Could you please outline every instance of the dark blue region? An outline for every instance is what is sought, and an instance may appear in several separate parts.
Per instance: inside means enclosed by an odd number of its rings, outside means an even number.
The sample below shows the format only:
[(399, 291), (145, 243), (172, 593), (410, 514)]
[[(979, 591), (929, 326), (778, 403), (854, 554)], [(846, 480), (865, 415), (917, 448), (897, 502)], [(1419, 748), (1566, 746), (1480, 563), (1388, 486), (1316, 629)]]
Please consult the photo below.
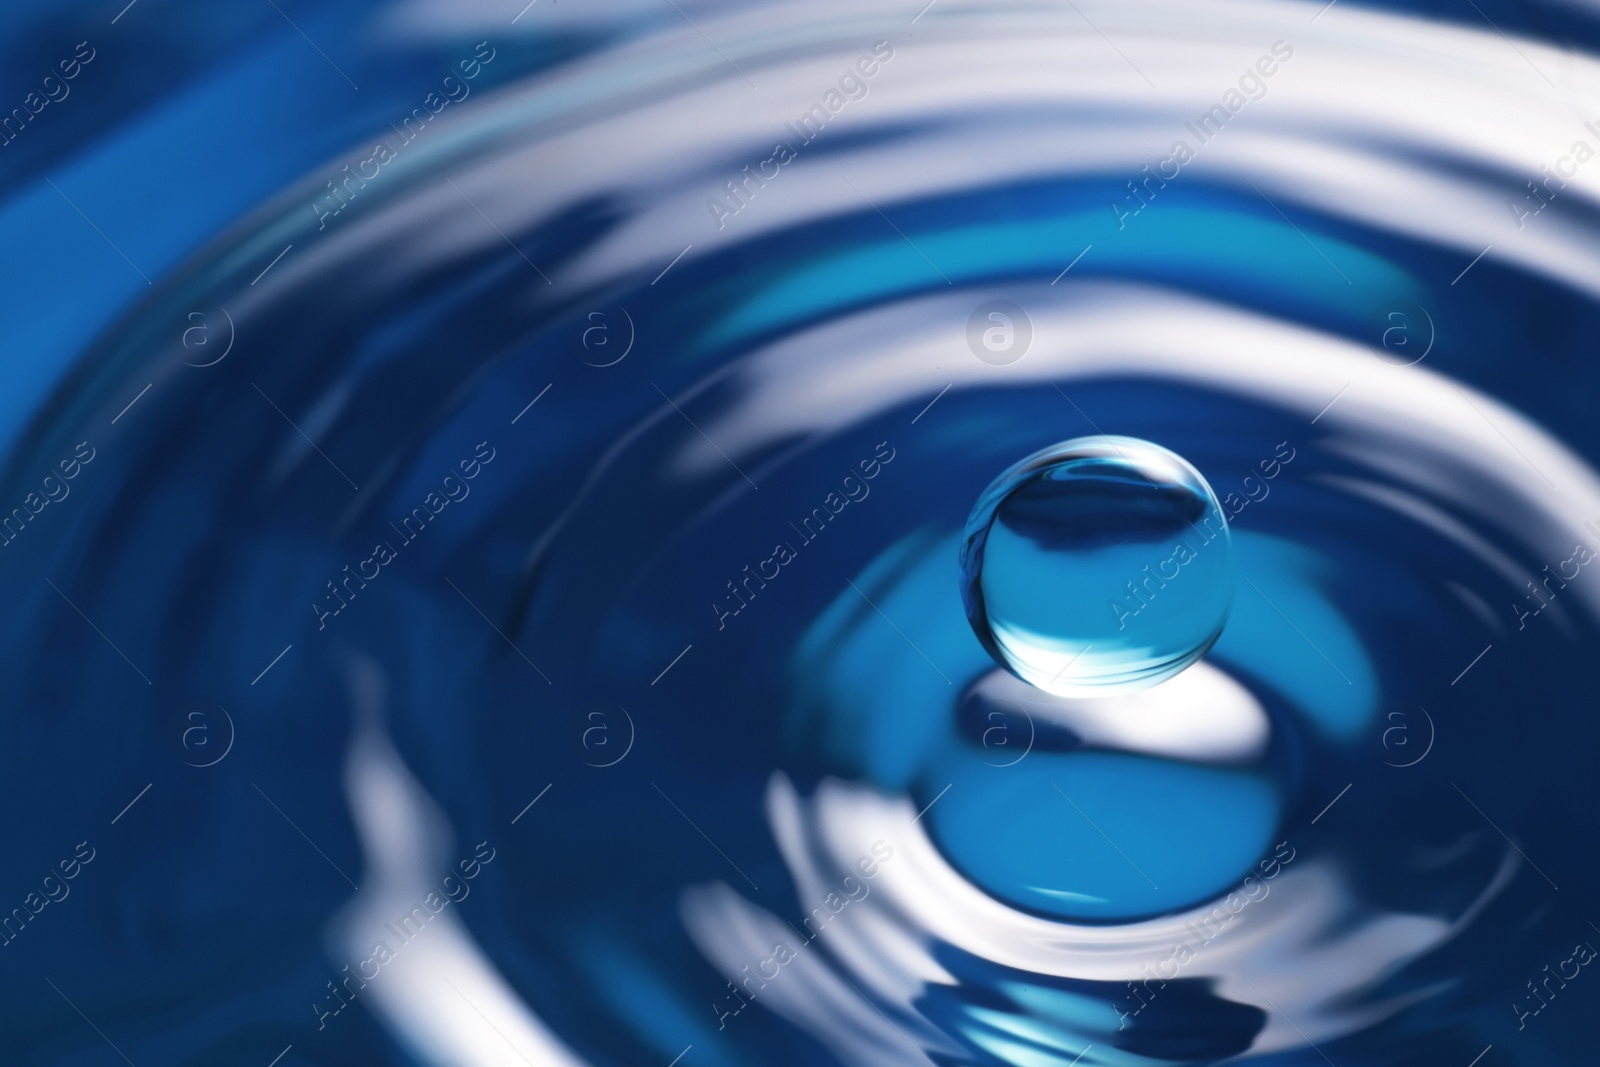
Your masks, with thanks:
[[(1342, 6), (1393, 12), (1409, 17), (1431, 19), (1444, 23), (1455, 23), (1469, 29), (1524, 37), (1591, 53), (1600, 45), (1600, 21), (1592, 11), (1577, 3), (1531, 3), (1526, 0), (1391, 0), (1387, 2), (1369, 2), (1365, 0), (1336, 0)], [(1554, 78), (1556, 71), (1547, 71)]]
[[(280, 93), (286, 107), (304, 107), (298, 88), (307, 82), (317, 86), (315, 112), (271, 117), (264, 126), (252, 106), (237, 127), (218, 124), (215, 139), (255, 140), (262, 150), (255, 161), (268, 190), (278, 189), (307, 168), (405, 115), (486, 36), (504, 49), (471, 85), (476, 92), (573, 60), (605, 46), (606, 36), (554, 33), (509, 36), (502, 31), (421, 38), (375, 33), (372, 24), (396, 7), (381, 0), (342, 0), (336, 3), (282, 0), (274, 4), (209, 4), (196, 0), (97, 0), (88, 3), (34, 4), (0, 41), (0, 197), (63, 165), (87, 146), (183, 105), (195, 93), (273, 95), (261, 86), (231, 82), (228, 73), (264, 54), (271, 43), (291, 37), (304, 50), (297, 63), (273, 75), (293, 82), (296, 90)], [(72, 63), (82, 42), (94, 56), (86, 63)]]
[(1205, 515), (1210, 503), (1188, 486), (1154, 484), (1143, 472), (1113, 457), (1094, 461), (1076, 460), (1061, 468), (1031, 476), (1009, 494), (996, 510), (995, 520), (1044, 549), (1083, 551), (1133, 542), (1154, 541), (1188, 529)]

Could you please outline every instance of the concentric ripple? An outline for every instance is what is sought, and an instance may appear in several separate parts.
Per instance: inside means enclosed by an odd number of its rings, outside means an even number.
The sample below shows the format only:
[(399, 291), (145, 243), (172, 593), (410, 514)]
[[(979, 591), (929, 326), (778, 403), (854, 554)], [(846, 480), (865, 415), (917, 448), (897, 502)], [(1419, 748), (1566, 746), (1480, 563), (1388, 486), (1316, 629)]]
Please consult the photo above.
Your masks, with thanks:
[[(442, 117), (328, 221), (327, 177), (374, 155), (369, 136), (259, 205), (127, 306), (110, 299), (82, 313), (98, 337), (12, 450), (0, 490), (27, 512), (5, 536), (6, 799), (42, 817), (16, 831), (29, 856), (82, 836), (152, 782), (132, 815), (93, 837), (117, 886), (6, 948), (7, 1027), (32, 1062), (97, 1062), (40, 974), (72, 960), (74, 1001), (135, 1062), (234, 1062), (290, 1044), (307, 1062), (530, 1063), (1147, 1065), (1222, 1061), (1443, 1062), (1582, 1062), (1585, 993), (1531, 1001), (1528, 985), (1586, 938), (1596, 731), (1588, 674), (1600, 605), (1587, 565), (1600, 546), (1588, 338), (1600, 289), (1600, 170), (1572, 162), (1600, 88), (1600, 64), (1575, 49), (1363, 8), (1228, 0), (903, 5), (691, 7), (685, 24), (558, 8), (573, 58), (528, 64)], [(966, 513), (997, 471), (1048, 444), (1102, 434), (1157, 441), (1194, 465), (1227, 514), (1237, 582), (1226, 629), (1188, 673), (1117, 705), (1036, 693), (1000, 671), (968, 625), (955, 571)], [(224, 707), (238, 737), (223, 761), (174, 758), (192, 711)], [(383, 33), (404, 41), (486, 15), (412, 3), (387, 16)], [(197, 312), (229, 348), (198, 349)], [(1558, 193), (1525, 198), (1565, 158)]]

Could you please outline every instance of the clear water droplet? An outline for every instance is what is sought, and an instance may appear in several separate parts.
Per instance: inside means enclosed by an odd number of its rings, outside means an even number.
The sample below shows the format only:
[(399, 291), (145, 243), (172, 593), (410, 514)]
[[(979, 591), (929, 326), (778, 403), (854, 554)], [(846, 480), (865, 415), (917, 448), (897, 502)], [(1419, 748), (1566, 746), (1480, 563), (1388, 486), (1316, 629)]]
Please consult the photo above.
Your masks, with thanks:
[(963, 602), (973, 630), (995, 659), (1025, 681), (1057, 696), (1087, 696), (1154, 686), (1201, 658), (1221, 633), (1231, 606), (1234, 580), (1231, 542), (1225, 516), (1211, 487), (1191, 464), (1165, 447), (1132, 437), (1092, 436), (1065, 441), (1028, 456), (999, 475), (979, 498), (966, 524), (961, 556)]

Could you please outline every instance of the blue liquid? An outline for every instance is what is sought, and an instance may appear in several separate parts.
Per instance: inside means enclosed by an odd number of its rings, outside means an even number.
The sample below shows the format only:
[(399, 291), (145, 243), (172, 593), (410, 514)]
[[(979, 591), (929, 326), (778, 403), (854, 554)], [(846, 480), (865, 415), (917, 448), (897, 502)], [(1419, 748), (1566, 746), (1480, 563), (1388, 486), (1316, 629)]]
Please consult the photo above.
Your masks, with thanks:
[[(1049, 696), (995, 666), (972, 635), (948, 572), (957, 534), (935, 540), (905, 542), (884, 553), (855, 580), (904, 632), (904, 637), (874, 614), (861, 615), (859, 596), (848, 587), (799, 644), (796, 685), (810, 714), (821, 720), (836, 762), (861, 762), (871, 778), (891, 790), (912, 782), (920, 808), (936, 799), (923, 819), (944, 859), (987, 894), (1012, 906), (1052, 918), (1098, 922), (1139, 919), (1187, 906), (1228, 890), (1272, 844), (1283, 810), (1281, 752), (1260, 699), (1221, 668), (1203, 662), (1162, 686), (1090, 698)], [(904, 642), (907, 637), (965, 689), (954, 693)]]
[(972, 629), (997, 661), (1031, 684), (1057, 696), (1083, 696), (1156, 685), (1198, 660), (1221, 634), (1234, 593), (1232, 547), (1226, 519), (1210, 486), (1192, 465), (1166, 448), (1130, 437), (1097, 436), (1073, 439), (1036, 452), (1004, 471), (983, 493), (967, 521), (961, 556), (962, 597)]
[[(1589, 667), (1600, 636), (1591, 569), (1530, 591), (1527, 578), (1573, 573), (1571, 541), (1594, 535), (1554, 519), (1568, 479), (1531, 449), (1545, 481), (1465, 402), (1453, 417), (1482, 438), (1441, 458), (1409, 423), (1449, 409), (1400, 366), (1342, 393), (1345, 367), (1308, 406), (1299, 391), (1317, 353), (1223, 380), (1220, 357), (1085, 374), (1046, 343), (1118, 300), (1179, 315), (1151, 286), (1358, 345), (1403, 336), (1371, 308), (1400, 295), (1422, 304), (1442, 331), (1425, 369), (1498, 396), (1595, 463), (1593, 301), (1536, 269), (1489, 256), (1451, 285), (1470, 253), (1278, 199), (1293, 225), (1225, 172), (1190, 171), (1122, 231), (1104, 201), (1144, 160), (1074, 176), (1027, 169), (973, 184), (962, 124), (915, 128), (857, 105), (734, 219), (633, 260), (615, 257), (666, 197), (700, 211), (707, 188), (636, 183), (681, 173), (684, 144), (609, 131), (604, 175), (528, 170), (551, 106), (584, 107), (572, 124), (605, 121), (596, 93), (530, 97), (520, 118), (473, 92), (458, 128), (479, 140), (424, 139), (325, 229), (297, 195), (265, 208), (170, 278), (122, 235), (130, 217), (80, 193), (129, 188), (126, 156), (94, 155), (63, 189), (155, 280), (151, 290), (107, 247), (67, 244), (37, 287), (115, 279), (73, 303), (106, 333), (13, 449), (1, 507), (40, 510), (0, 553), (0, 667), (11, 695), (0, 781), (11, 819), (4, 873), (12, 910), (85, 838), (97, 858), (0, 953), (0, 1046), (20, 1065), (122, 1062), (220, 1062), (364, 1063), (444, 1067), (415, 1041), (453, 1017), (500, 1041), (429, 966), (430, 994), (392, 1011), (390, 968), (321, 1027), (330, 983), (372, 950), (329, 943), (351, 904), (382, 889), (388, 868), (352, 806), (351, 752), (375, 715), (438, 818), (420, 821), (373, 792), (395, 841), (437, 841), (418, 887), (377, 910), (391, 924), (485, 839), (500, 853), (445, 914), (572, 1057), (550, 1060), (494, 1016), (533, 1062), (672, 1063), (719, 1067), (919, 1062), (1013, 1065), (1216, 1063), (1472, 1063), (1526, 1066), (1588, 1062), (1587, 980), (1542, 1008), (1525, 984), (1572, 955), (1600, 869), (1592, 850), (1597, 734)], [(971, 502), (1013, 459), (1092, 428), (1037, 371), (1043, 363), (1097, 424), (1167, 444), (1207, 471), (1229, 515), (1238, 594), (1206, 658), (1152, 689), (1120, 677), (1150, 658), (1169, 667), (1205, 644), (1201, 624), (1156, 656), (1149, 635), (1172, 604), (1211, 617), (1196, 559), (1148, 590), (1126, 632), (1145, 634), (1091, 696), (1056, 697), (998, 667), (950, 579)], [(930, 362), (996, 284), (1037, 320), (1024, 361), (959, 376)], [(994, 522), (986, 580), (1011, 536), (1025, 594), (1051, 577), (1059, 540)], [(243, 200), (147, 217), (151, 231), (219, 226), (261, 196), (216, 180)], [(1169, 557), (1178, 514), (1151, 508), (1169, 531), (1095, 596), (1112, 600)], [(861, 175), (912, 176), (894, 149), (927, 135), (928, 184), (879, 192)], [(308, 57), (297, 35), (255, 85), (274, 101)], [(286, 188), (333, 147), (310, 141), (280, 175), (244, 168), (267, 189)], [(916, 247), (866, 204), (835, 208), (838, 162)], [(199, 138), (245, 103), (208, 81)], [(8, 151), (113, 97), (84, 91)], [(422, 90), (407, 75), (368, 123), (410, 113)], [(451, 931), (434, 919), (394, 967), (417, 967)], [(1046, 598), (1027, 634), (1071, 634)], [(1240, 687), (1252, 704), (1190, 692), (1207, 677)], [(880, 838), (895, 851), (872, 880), (856, 864)], [(1243, 354), (1260, 332), (1206, 317)], [(775, 938), (798, 953), (763, 985)], [(773, 150), (755, 139), (717, 181)], [(1080, 235), (1094, 250), (1052, 287)], [(1137, 499), (1128, 478), (1101, 485), (1109, 502)], [(18, 205), (55, 242), (62, 219)], [(1297, 225), (1350, 277), (1326, 272)], [(1506, 708), (1538, 711), (1510, 734)], [(516, 214), (548, 189), (555, 207)], [(514, 45), (489, 70), (511, 78)]]

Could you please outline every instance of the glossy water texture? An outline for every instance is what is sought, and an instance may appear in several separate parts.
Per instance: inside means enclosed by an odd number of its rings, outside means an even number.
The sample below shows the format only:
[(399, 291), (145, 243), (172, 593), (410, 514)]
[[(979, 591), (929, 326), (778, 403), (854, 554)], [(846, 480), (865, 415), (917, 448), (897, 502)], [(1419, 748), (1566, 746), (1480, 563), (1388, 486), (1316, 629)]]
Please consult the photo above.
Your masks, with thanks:
[(1057, 696), (1092, 696), (1156, 685), (1202, 657), (1221, 633), (1233, 596), (1232, 548), (1222, 507), (1200, 473), (1178, 455), (1149, 442), (1123, 437), (1095, 436), (1066, 441), (1028, 456), (1002, 472), (980, 497), (966, 523), (960, 560), (963, 603), (976, 636), (999, 662), (1033, 685)]
[[(0, 918), (0, 1054), (7, 1065), (493, 1065), (1144, 1067), (1444, 1064), (1528, 1067), (1589, 1063), (1599, 980), (1580, 962), (1600, 881), (1593, 652), (1600, 638), (1599, 427), (1600, 163), (1588, 162), (1519, 226), (1526, 181), (1569, 151), (1600, 92), (1592, 21), (1575, 6), (1518, 12), (1483, 0), (1448, 17), (1280, 0), (772, 4), (543, 4), (416, 0), (394, 6), (284, 6), (304, 38), (271, 10), (140, 1), (94, 39), (99, 58), (9, 149), (0, 224), (7, 448), (0, 503), (13, 518), (0, 551)], [(1225, 627), (1203, 659), (1158, 686), (1064, 698), (1002, 669), (971, 627), (956, 569), (974, 500), (1016, 459), (1091, 434), (1156, 442), (1205, 475), (1229, 527), (1235, 587)], [(486, 38), (484, 71), (333, 216), (328, 183), (363, 161)], [(141, 52), (158, 17), (222, 53), (170, 52), (170, 97), (96, 96), (88, 79)], [(975, 311), (1005, 301), (1021, 356), (967, 342)], [(1224, 133), (1200, 141), (1186, 125), (1239, 90)], [(814, 103), (831, 115), (819, 134), (790, 131)], [(1143, 610), (1187, 596), (1183, 570)]]

